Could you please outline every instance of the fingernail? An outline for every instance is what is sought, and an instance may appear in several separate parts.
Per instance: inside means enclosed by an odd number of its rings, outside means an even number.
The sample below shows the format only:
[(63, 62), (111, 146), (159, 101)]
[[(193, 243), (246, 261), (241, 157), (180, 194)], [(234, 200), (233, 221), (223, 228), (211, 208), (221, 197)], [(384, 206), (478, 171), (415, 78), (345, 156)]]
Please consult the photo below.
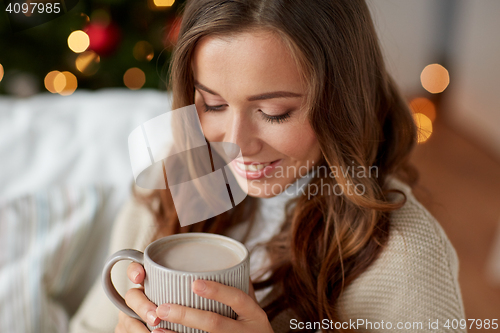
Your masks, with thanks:
[(166, 304), (163, 304), (158, 307), (156, 312), (159, 318), (160, 317), (161, 319), (165, 319), (168, 317), (170, 310), (170, 305)]
[(136, 282), (138, 277), (139, 277), (140, 273), (138, 272), (137, 271), (133, 278), (134, 282)]
[(151, 325), (155, 325), (155, 323), (158, 317), (157, 316), (156, 311), (152, 310), (148, 312), (147, 313), (147, 318)]
[(202, 280), (196, 280), (194, 283), (194, 287), (195, 291), (204, 291), (206, 288), (206, 283)]

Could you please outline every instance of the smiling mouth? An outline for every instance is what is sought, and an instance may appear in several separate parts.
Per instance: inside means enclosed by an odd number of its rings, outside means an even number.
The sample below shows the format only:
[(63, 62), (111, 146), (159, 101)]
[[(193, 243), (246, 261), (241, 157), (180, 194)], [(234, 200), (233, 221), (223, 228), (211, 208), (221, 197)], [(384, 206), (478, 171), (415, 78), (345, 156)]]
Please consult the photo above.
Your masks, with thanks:
[(259, 171), (270, 165), (272, 163), (276, 161), (264, 163), (251, 162), (251, 164), (247, 164), (236, 161), (237, 165), (240, 169), (244, 171), (248, 171), (252, 172)]
[(233, 160), (232, 164), (237, 174), (238, 174), (242, 177), (249, 179), (259, 179), (270, 174), (274, 170), (276, 166), (280, 164), (282, 160), (280, 159), (270, 162), (261, 163), (257, 162), (244, 162), (236, 160)]

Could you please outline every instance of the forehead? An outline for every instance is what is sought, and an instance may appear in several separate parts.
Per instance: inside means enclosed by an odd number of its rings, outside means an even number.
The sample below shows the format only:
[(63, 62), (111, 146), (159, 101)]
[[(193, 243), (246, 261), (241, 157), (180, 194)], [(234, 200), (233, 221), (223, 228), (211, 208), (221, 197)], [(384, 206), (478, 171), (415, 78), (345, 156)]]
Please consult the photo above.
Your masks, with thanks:
[(239, 88), (261, 92), (266, 90), (279, 88), (295, 91), (301, 90), (299, 69), (298, 69), (290, 51), (277, 34), (267, 31), (257, 31), (255, 32), (244, 32), (227, 36), (206, 36), (199, 40), (195, 48), (191, 64), (196, 81), (206, 85), (215, 85), (214, 89), (221, 89), (226, 88), (232, 90)]

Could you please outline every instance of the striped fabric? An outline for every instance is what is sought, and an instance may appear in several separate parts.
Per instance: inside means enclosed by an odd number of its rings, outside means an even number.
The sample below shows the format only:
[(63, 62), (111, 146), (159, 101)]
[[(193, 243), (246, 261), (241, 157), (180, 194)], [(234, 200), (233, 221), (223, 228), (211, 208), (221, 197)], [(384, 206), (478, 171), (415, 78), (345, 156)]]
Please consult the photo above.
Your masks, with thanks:
[(90, 235), (97, 215), (102, 208), (104, 193), (100, 186), (87, 186), (77, 189), (66, 187), (59, 187), (7, 201), (0, 201), (0, 332), (18, 333), (45, 332), (66, 332), (68, 328), (68, 315), (57, 299), (65, 296), (77, 285), (79, 276), (85, 273), (85, 261), (80, 258), (83, 250), (90, 240)]

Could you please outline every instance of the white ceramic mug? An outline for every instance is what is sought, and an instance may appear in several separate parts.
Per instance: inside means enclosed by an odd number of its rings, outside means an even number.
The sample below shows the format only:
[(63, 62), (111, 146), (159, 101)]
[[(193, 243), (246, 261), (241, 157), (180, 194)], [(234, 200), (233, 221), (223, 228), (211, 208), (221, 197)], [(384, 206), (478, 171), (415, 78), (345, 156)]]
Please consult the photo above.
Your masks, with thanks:
[[(245, 246), (239, 242), (221, 235), (205, 233), (184, 233), (164, 237), (150, 244), (143, 253), (132, 249), (121, 250), (109, 257), (105, 265), (102, 275), (103, 288), (110, 299), (121, 311), (134, 318), (141, 319), (134, 311), (127, 306), (124, 299), (116, 290), (111, 281), (111, 270), (115, 263), (121, 260), (131, 260), (144, 266), (146, 274), (144, 282), (144, 291), (149, 300), (157, 305), (167, 303), (178, 304), (198, 309), (211, 311), (235, 319), (237, 315), (230, 307), (221, 303), (201, 297), (193, 292), (191, 286), (194, 281), (200, 279), (214, 281), (237, 288), (247, 293), (249, 289), (249, 253)], [(202, 267), (198, 272), (194, 265), (188, 270), (182, 270), (171, 268), (183, 263), (189, 266), (194, 253), (204, 246), (216, 246), (220, 254), (227, 254), (226, 259), (234, 255), (236, 261), (226, 260), (230, 267), (224, 267), (224, 262), (220, 262), (215, 258), (208, 258), (211, 260), (203, 260)], [(148, 329), (162, 328), (185, 333), (201, 333), (205, 331), (187, 327), (177, 324), (161, 321), (159, 325), (153, 327), (148, 324)], [(173, 248), (183, 256), (177, 256), (169, 259), (173, 264), (164, 263), (166, 256)], [(199, 253), (197, 260), (203, 259), (204, 253)], [(194, 244), (190, 249), (190, 244)]]

